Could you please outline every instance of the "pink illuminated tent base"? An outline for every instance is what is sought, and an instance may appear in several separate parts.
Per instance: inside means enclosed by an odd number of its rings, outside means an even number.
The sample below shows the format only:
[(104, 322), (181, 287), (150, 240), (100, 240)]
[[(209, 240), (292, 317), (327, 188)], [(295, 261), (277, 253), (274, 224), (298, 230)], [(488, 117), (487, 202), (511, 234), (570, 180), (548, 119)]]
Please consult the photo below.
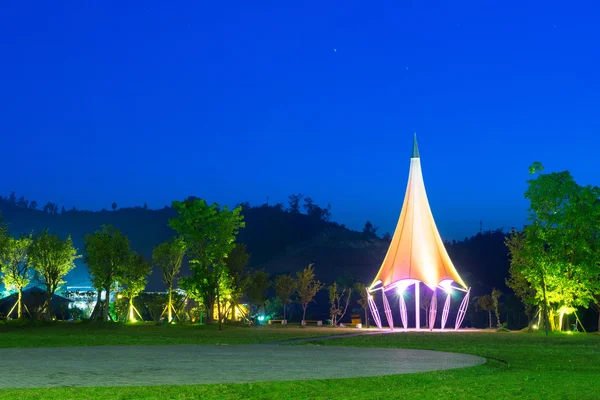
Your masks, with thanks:
[[(404, 297), (405, 290), (410, 286), (415, 285), (415, 329), (421, 329), (420, 322), (420, 281), (412, 280), (402, 280), (386, 288), (381, 287), (374, 290), (367, 289), (369, 306), (373, 318), (378, 328), (383, 330), (381, 317), (373, 297), (374, 292), (381, 291), (385, 315), (390, 329), (394, 329), (393, 317), (388, 298), (388, 294), (390, 290), (395, 289), (399, 298), (399, 308), (402, 325), (404, 329), (408, 329), (408, 319), (406, 303)], [(437, 289), (446, 294), (446, 296), (440, 322), (442, 331), (445, 329), (450, 310), (451, 296), (453, 291), (457, 291), (465, 293), (458, 310), (457, 316), (454, 328), (455, 330), (459, 329), (465, 317), (469, 302), (470, 288), (466, 289), (452, 285), (453, 281), (445, 280), (432, 289), (432, 296), (429, 308), (426, 312), (429, 312), (429, 330), (432, 331), (435, 325), (437, 316)], [(424, 288), (430, 288), (426, 284)]]

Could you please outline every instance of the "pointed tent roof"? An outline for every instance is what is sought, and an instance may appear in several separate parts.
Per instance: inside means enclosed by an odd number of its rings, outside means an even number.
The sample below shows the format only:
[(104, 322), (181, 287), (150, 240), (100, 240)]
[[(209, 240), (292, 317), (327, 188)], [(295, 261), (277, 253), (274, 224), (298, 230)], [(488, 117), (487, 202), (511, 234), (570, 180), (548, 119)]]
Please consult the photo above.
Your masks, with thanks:
[(396, 229), (386, 256), (378, 273), (371, 286), (372, 289), (380, 284), (385, 288), (403, 280), (418, 280), (433, 288), (445, 280), (452, 280), (466, 289), (466, 286), (456, 270), (445, 248), (435, 223), (428, 201), (421, 169), (420, 157), (415, 134), (412, 155), (410, 162), (409, 178), (403, 205)]

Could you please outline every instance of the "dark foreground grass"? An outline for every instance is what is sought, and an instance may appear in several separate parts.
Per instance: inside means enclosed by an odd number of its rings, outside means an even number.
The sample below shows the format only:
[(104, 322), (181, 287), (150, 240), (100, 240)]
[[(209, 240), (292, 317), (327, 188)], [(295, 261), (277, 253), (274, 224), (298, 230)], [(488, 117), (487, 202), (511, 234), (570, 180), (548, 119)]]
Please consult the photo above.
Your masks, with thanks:
[(161, 325), (150, 323), (132, 325), (109, 323), (94, 323), (78, 322), (72, 323), (56, 322), (35, 325), (12, 323), (8, 328), (0, 324), (0, 348), (62, 347), (77, 346), (134, 345), (206, 344), (245, 344), (269, 342), (295, 338), (303, 338), (324, 336), (331, 332), (339, 332), (334, 328), (304, 328), (300, 327), (275, 325), (271, 326), (224, 326), (222, 331), (217, 330), (217, 326), (165, 324)]
[(364, 399), (469, 399), (473, 398), (492, 399), (516, 398), (521, 399), (600, 399), (600, 336), (591, 334), (555, 335), (548, 337), (538, 334), (510, 333), (403, 333), (368, 336), (314, 342), (309, 345), (336, 345), (370, 347), (414, 348), (468, 353), (488, 357), (488, 363), (477, 367), (445, 371), (369, 378), (283, 382), (265, 382), (250, 384), (179, 386), (99, 388), (70, 388), (15, 390), (0, 391), (0, 398), (5, 399), (126, 399), (304, 399)]

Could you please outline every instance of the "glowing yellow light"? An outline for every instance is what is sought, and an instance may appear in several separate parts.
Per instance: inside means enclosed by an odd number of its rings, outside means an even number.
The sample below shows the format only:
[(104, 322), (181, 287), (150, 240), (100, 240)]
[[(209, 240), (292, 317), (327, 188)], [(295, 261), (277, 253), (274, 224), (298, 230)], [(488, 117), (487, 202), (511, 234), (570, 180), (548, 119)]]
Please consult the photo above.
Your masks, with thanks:
[(122, 299), (123, 296), (120, 294), (118, 294), (117, 297), (117, 299)]
[(538, 328), (538, 325), (536, 324), (535, 324), (531, 327), (535, 330), (539, 329)]

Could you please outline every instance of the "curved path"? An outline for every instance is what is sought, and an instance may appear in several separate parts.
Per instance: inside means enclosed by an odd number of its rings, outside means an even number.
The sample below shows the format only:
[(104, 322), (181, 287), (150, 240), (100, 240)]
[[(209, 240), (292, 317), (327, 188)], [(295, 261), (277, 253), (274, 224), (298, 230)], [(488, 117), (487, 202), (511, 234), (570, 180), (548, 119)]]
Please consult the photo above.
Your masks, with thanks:
[(129, 386), (152, 385), (180, 385), (269, 381), (343, 378), (377, 376), (459, 368), (477, 365), (486, 362), (483, 358), (471, 355), (420, 350), (366, 348), (331, 346), (282, 346), (274, 344), (254, 344), (250, 345), (179, 345), (157, 346), (113, 346), (23, 349), (0, 349), (0, 388), (30, 388), (72, 386)]

